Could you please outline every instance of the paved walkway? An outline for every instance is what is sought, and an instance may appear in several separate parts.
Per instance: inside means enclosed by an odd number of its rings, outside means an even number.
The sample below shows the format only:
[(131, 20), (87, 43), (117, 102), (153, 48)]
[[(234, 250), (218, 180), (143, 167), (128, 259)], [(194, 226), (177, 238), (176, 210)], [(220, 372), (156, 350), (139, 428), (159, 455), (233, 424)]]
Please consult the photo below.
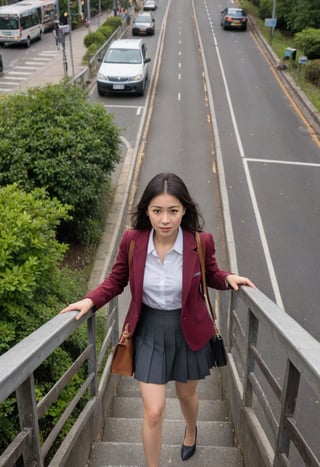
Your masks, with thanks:
[[(84, 38), (90, 30), (92, 32), (98, 29), (108, 17), (114, 15), (110, 12), (105, 12), (96, 16), (91, 19), (89, 28), (84, 25), (79, 27), (66, 36), (65, 46), (68, 68), (68, 77), (77, 75), (88, 66), (83, 63), (83, 58), (87, 50), (83, 42)], [(20, 88), (35, 87), (51, 83), (55, 84), (60, 82), (64, 76), (64, 67), (62, 46), (56, 56), (52, 58), (45, 69), (42, 69), (40, 73), (36, 73), (32, 76), (32, 80), (28, 80), (21, 85)]]

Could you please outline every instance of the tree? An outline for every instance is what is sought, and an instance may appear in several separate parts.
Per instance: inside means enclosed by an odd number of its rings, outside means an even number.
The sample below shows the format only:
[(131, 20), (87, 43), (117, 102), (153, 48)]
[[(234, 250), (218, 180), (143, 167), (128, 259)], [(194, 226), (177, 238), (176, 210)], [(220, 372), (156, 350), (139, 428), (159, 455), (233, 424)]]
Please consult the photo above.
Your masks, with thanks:
[(120, 158), (120, 133), (112, 115), (106, 113), (103, 105), (94, 103), (88, 100), (86, 91), (66, 82), (57, 85), (48, 85), (42, 88), (33, 88), (26, 92), (7, 96), (0, 101), (0, 187), (17, 181), (24, 190), (30, 191), (37, 187), (45, 187), (49, 195), (72, 207), (70, 213), (73, 220), (63, 221), (58, 230), (60, 238), (66, 241), (88, 243), (99, 241), (105, 217), (106, 194), (109, 188), (111, 174)]
[(282, 23), (284, 23), (284, 27), (288, 32), (293, 33), (299, 32), (308, 27), (315, 28), (320, 28), (320, 5), (319, 0), (278, 0), (277, 7), (277, 15)]

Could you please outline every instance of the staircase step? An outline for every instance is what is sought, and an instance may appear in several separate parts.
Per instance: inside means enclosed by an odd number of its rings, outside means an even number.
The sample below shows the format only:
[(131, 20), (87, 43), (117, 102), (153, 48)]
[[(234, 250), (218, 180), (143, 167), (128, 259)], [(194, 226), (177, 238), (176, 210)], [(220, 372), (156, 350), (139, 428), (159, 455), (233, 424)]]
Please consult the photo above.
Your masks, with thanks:
[[(112, 403), (111, 416), (118, 418), (143, 418), (143, 405), (141, 397), (127, 397), (115, 396)], [(198, 420), (203, 420), (228, 421), (228, 408), (225, 401), (215, 400), (201, 400), (199, 406), (199, 413)], [(180, 407), (179, 401), (175, 398), (167, 398), (166, 403), (166, 418), (168, 419), (183, 420), (183, 416)]]
[[(159, 467), (176, 467), (180, 466), (189, 467), (220, 467), (224, 466), (233, 467), (243, 467), (242, 457), (239, 449), (235, 448), (217, 447), (198, 445), (194, 456), (187, 461), (187, 463), (182, 461), (180, 456), (181, 444), (175, 445), (163, 445), (161, 451), (161, 457)], [(93, 446), (89, 467), (146, 467), (144, 457), (143, 448), (141, 443), (132, 444), (115, 442), (116, 443), (102, 442), (96, 442)]]
[[(133, 418), (114, 418), (110, 417), (106, 425), (103, 437), (103, 441), (129, 443), (137, 443), (141, 442), (141, 433), (142, 419)], [(234, 439), (232, 423), (220, 421), (202, 421), (198, 423), (198, 442), (207, 447), (211, 445), (229, 447), (233, 446)], [(182, 420), (169, 420), (165, 419), (163, 423), (163, 443), (169, 445), (174, 444), (181, 445), (184, 434), (185, 424)]]
[[(163, 425), (163, 442), (159, 467), (172, 467), (181, 466), (196, 467), (244, 467), (240, 449), (234, 447), (234, 439), (233, 426), (228, 417), (228, 405), (223, 396), (220, 371), (214, 369), (208, 377), (200, 382), (198, 387), (199, 407), (197, 449), (195, 455), (186, 462), (182, 461), (180, 455), (185, 426), (176, 394), (174, 382), (168, 382), (166, 390), (166, 413)], [(102, 441), (98, 441), (93, 444), (91, 455), (88, 467), (146, 467), (141, 437), (141, 433), (143, 414), (143, 406), (138, 383), (134, 378), (121, 377), (117, 390), (112, 402), (111, 413), (106, 422)]]
[[(212, 369), (210, 375), (200, 382), (198, 388), (198, 395), (199, 399), (208, 399), (219, 400), (223, 399), (222, 389), (221, 384), (221, 378), (218, 369)], [(140, 396), (140, 392), (138, 382), (133, 378), (125, 377), (121, 377), (119, 386), (117, 392), (118, 396), (129, 397), (136, 397)], [(172, 380), (167, 385), (166, 392), (167, 398), (176, 397), (175, 384)]]

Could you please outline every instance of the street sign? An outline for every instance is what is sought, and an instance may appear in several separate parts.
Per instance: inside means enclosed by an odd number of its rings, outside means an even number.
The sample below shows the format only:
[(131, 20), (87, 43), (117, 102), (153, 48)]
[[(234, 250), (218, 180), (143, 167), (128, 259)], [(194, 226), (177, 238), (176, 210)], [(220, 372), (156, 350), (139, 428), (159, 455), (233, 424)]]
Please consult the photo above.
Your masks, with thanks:
[(275, 18), (266, 18), (264, 22), (264, 24), (266, 27), (270, 27), (274, 28), (276, 27), (277, 19)]
[(308, 60), (307, 56), (300, 56), (299, 59), (299, 64), (305, 64), (309, 61)]

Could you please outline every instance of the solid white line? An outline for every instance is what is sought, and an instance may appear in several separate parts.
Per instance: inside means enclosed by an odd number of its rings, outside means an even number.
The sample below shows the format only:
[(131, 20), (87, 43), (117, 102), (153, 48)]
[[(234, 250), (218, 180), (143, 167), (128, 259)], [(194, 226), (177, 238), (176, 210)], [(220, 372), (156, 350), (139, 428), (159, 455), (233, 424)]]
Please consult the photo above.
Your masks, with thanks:
[(132, 109), (136, 109), (143, 108), (143, 106), (138, 106), (122, 105), (114, 105), (104, 104), (104, 107), (109, 108), (117, 108)]
[(36, 70), (39, 68), (35, 67), (27, 66), (22, 66), (18, 65), (14, 67), (16, 68), (14, 69), (30, 70)]
[(40, 56), (44, 56), (53, 57), (57, 55), (57, 52), (55, 51), (49, 51), (45, 52), (46, 51), (42, 52), (38, 55)]
[(32, 72), (14, 71), (10, 71), (9, 70), (8, 75), (24, 75), (29, 76), (33, 73)]
[(320, 163), (314, 163), (300, 162), (290, 161), (262, 159), (250, 158), (246, 157), (246, 160), (250, 162), (254, 162), (272, 164), (279, 164), (288, 165), (305, 166), (316, 167), (320, 167)]
[[(4, 79), (7, 80), (18, 80), (22, 81), (26, 80), (26, 77), (23, 77), (19, 78), (18, 76), (14, 76), (10, 77), (11, 76), (5, 76)], [(5, 82), (2, 83), (5, 84)], [(11, 82), (12, 84), (12, 81)]]
[(273, 289), (275, 297), (276, 302), (278, 306), (284, 309), (284, 307), (277, 279), (272, 260), (268, 243), (263, 224), (262, 219), (255, 194), (247, 160), (243, 158), (243, 164), (246, 176), (249, 191), (254, 211), (264, 253)]
[(31, 59), (34, 60), (36, 62), (44, 63), (48, 62), (51, 58), (52, 57), (48, 58), (50, 57), (35, 57)]
[[(218, 45), (215, 34), (213, 29), (212, 33), (219, 65), (225, 90), (230, 113), (238, 147), (241, 158), (242, 158), (244, 170), (246, 177), (250, 196), (257, 224), (264, 253), (271, 282), (275, 297), (276, 302), (279, 307), (284, 308), (277, 279), (271, 257), (270, 251), (260, 213), (252, 182), (248, 165), (244, 152), (242, 143), (230, 95), (226, 78)], [(209, 21), (211, 20), (210, 15), (208, 17)]]

